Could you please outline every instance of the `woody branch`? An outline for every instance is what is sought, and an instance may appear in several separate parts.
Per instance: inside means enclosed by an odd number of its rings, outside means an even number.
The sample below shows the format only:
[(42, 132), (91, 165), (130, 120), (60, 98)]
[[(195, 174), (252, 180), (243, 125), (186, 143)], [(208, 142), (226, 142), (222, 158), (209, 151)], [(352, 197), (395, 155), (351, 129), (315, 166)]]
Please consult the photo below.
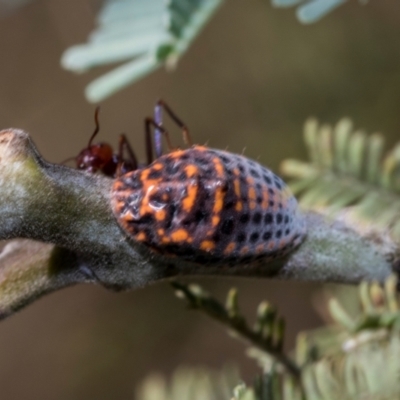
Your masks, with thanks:
[(0, 131), (0, 239), (8, 241), (0, 255), (0, 318), (4, 318), (45, 293), (76, 283), (98, 283), (110, 288), (125, 289), (140, 287), (163, 279), (181, 275), (231, 275), (240, 276), (355, 283), (362, 279), (381, 280), (388, 276), (395, 267), (395, 261), (390, 259), (387, 248), (380, 243), (364, 238), (341, 223), (326, 220), (322, 217), (311, 213), (305, 215), (308, 233), (306, 240), (297, 250), (284, 259), (254, 267), (217, 268), (192, 264), (175, 258), (156, 258), (145, 249), (130, 240), (120, 228), (112, 213), (110, 202), (111, 179), (44, 161), (27, 133), (14, 129)]

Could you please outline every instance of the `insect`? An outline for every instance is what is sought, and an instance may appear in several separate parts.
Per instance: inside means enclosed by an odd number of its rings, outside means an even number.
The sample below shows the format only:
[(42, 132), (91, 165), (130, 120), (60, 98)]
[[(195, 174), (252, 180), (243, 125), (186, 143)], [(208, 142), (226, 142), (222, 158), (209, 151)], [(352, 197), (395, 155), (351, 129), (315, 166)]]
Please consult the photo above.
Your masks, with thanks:
[[(124, 133), (119, 136), (119, 145), (118, 152), (115, 154), (110, 144), (103, 142), (92, 144), (100, 129), (99, 122), (99, 107), (97, 107), (95, 111), (95, 129), (89, 140), (87, 147), (82, 150), (77, 156), (63, 162), (65, 162), (74, 159), (78, 169), (85, 170), (92, 173), (100, 172), (107, 176), (116, 177), (118, 168), (120, 169), (120, 173), (125, 173), (138, 169), (138, 163), (135, 154), (128, 141)], [(127, 157), (123, 156), (127, 152)]]
[[(117, 221), (130, 238), (146, 246), (154, 252), (167, 256), (173, 256), (197, 263), (208, 264), (245, 264), (260, 260), (271, 259), (284, 255), (301, 243), (305, 235), (305, 225), (299, 212), (296, 200), (285, 183), (275, 174), (258, 163), (243, 156), (198, 145), (183, 149), (172, 149), (168, 132), (159, 121), (147, 118), (145, 122), (146, 134), (150, 139), (150, 128), (154, 127), (167, 141), (170, 152), (159, 156), (148, 166), (118, 176), (114, 181), (111, 194), (112, 208)], [(182, 130), (188, 144), (190, 140), (188, 129), (164, 102), (158, 102)]]

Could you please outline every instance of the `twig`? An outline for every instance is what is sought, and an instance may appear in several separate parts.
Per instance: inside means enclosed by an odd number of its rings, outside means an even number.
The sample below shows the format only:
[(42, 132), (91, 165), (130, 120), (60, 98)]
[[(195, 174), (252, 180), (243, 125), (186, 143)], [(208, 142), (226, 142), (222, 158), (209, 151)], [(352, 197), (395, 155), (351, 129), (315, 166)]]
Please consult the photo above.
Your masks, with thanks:
[[(0, 262), (1, 286), (8, 289), (0, 292), (0, 318), (10, 313), (1, 313), (2, 309), (15, 310), (43, 294), (67, 284), (86, 282), (95, 282), (114, 289), (129, 289), (144, 286), (153, 282), (179, 275), (224, 275), (338, 282), (355, 283), (363, 279), (383, 281), (396, 266), (396, 259), (387, 259), (390, 254), (385, 243), (364, 238), (341, 223), (334, 222), (313, 213), (305, 213), (308, 237), (300, 247), (286, 258), (258, 265), (240, 265), (232, 267), (215, 267), (190, 263), (177, 258), (158, 256), (129, 239), (119, 226), (113, 215), (110, 205), (110, 191), (112, 180), (102, 176), (90, 174), (60, 165), (50, 164), (43, 160), (26, 132), (10, 129), (0, 132), (0, 239), (24, 238), (51, 244), (66, 251), (57, 262), (59, 268), (55, 268), (54, 254), (52, 248), (37, 244), (31, 246), (40, 254), (34, 269), (32, 265), (32, 252), (28, 254), (21, 249), (13, 274), (4, 273), (8, 268), (7, 261)], [(4, 297), (5, 292), (14, 293), (11, 297)], [(29, 271), (37, 271), (28, 279)], [(59, 276), (69, 276), (64, 281)], [(44, 287), (39, 283), (46, 281)]]

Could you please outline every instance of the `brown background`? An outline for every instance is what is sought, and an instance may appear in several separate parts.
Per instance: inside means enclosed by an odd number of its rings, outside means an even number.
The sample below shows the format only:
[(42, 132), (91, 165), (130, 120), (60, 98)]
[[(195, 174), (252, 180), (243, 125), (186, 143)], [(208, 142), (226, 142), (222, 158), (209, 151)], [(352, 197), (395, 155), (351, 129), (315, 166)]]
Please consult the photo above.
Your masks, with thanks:
[[(190, 127), (195, 141), (238, 152), (246, 148), (245, 154), (276, 170), (284, 157), (305, 157), (301, 136), (302, 123), (311, 114), (326, 122), (333, 122), (345, 115), (353, 117), (357, 127), (365, 127), (368, 131), (381, 130), (392, 144), (398, 138), (400, 130), (400, 3), (388, 0), (371, 1), (366, 7), (353, 0), (313, 26), (300, 26), (292, 11), (272, 9), (267, 0), (229, 0), (214, 17), (172, 74), (160, 70), (102, 103), (101, 120), (101, 138), (115, 144), (118, 133), (127, 132), (137, 152), (143, 156), (143, 117), (151, 115), (156, 98), (165, 98)], [(7, 400), (22, 399), (132, 399), (135, 385), (150, 371), (158, 370), (168, 373), (182, 363), (220, 367), (228, 361), (235, 360), (240, 364), (243, 377), (249, 379), (258, 370), (253, 362), (244, 356), (242, 343), (228, 339), (223, 329), (200, 314), (188, 311), (174, 297), (168, 284), (159, 284), (139, 291), (115, 294), (95, 286), (76, 286), (48, 296), (0, 324), (0, 397)], [(64, 49), (85, 39), (93, 27), (93, 18), (100, 3), (87, 0), (37, 0), (14, 14), (0, 20), (0, 127), (20, 127), (30, 132), (43, 155), (52, 162), (58, 162), (76, 153), (84, 147), (93, 128), (93, 107), (83, 99), (83, 87), (92, 79), (106, 70), (101, 69), (82, 76), (76, 76), (59, 68), (59, 59)], [(277, 305), (288, 320), (290, 348), (297, 330), (312, 328), (320, 323), (311, 306), (312, 293), (319, 285), (238, 279), (194, 279), (221, 297), (232, 284), (240, 289), (244, 309), (251, 317), (258, 302), (265, 298)], [(174, 138), (179, 144), (180, 138), (177, 130)]]

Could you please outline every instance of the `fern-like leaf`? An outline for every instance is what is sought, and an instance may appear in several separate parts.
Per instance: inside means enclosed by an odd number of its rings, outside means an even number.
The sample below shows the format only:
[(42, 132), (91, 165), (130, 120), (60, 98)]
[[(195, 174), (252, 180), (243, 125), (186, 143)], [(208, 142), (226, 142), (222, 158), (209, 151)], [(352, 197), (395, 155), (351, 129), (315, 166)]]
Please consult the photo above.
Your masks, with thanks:
[(90, 35), (88, 43), (71, 47), (64, 52), (61, 63), (64, 68), (76, 72), (83, 72), (97, 66), (120, 62), (129, 61), (102, 76), (89, 84), (85, 92), (89, 101), (97, 102), (109, 96), (119, 90), (129, 85), (163, 65), (174, 66), (179, 58), (183, 55), (204, 25), (214, 13), (223, 0), (172, 0), (167, 2), (162, 0), (107, 0), (97, 18), (98, 28)]
[[(272, 5), (279, 7), (285, 7), (298, 6), (296, 13), (298, 19), (301, 23), (308, 24), (314, 23), (318, 21), (324, 17), (338, 7), (342, 5), (349, 0), (271, 0)], [(369, 0), (359, 0), (360, 3), (365, 3)]]
[(337, 123), (335, 127), (327, 125), (319, 125), (316, 119), (310, 119), (305, 123), (304, 134), (304, 140), (308, 150), (310, 161), (307, 163), (295, 160), (285, 160), (281, 167), (283, 174), (293, 179), (290, 186), (299, 199), (301, 205), (304, 209), (317, 211), (343, 220), (361, 233), (367, 235), (372, 235), (382, 241), (388, 238), (396, 244), (396, 248), (400, 242), (400, 143), (383, 157), (384, 141), (382, 135), (376, 133), (369, 136), (361, 130), (353, 131), (353, 126), (350, 119), (344, 118)]

